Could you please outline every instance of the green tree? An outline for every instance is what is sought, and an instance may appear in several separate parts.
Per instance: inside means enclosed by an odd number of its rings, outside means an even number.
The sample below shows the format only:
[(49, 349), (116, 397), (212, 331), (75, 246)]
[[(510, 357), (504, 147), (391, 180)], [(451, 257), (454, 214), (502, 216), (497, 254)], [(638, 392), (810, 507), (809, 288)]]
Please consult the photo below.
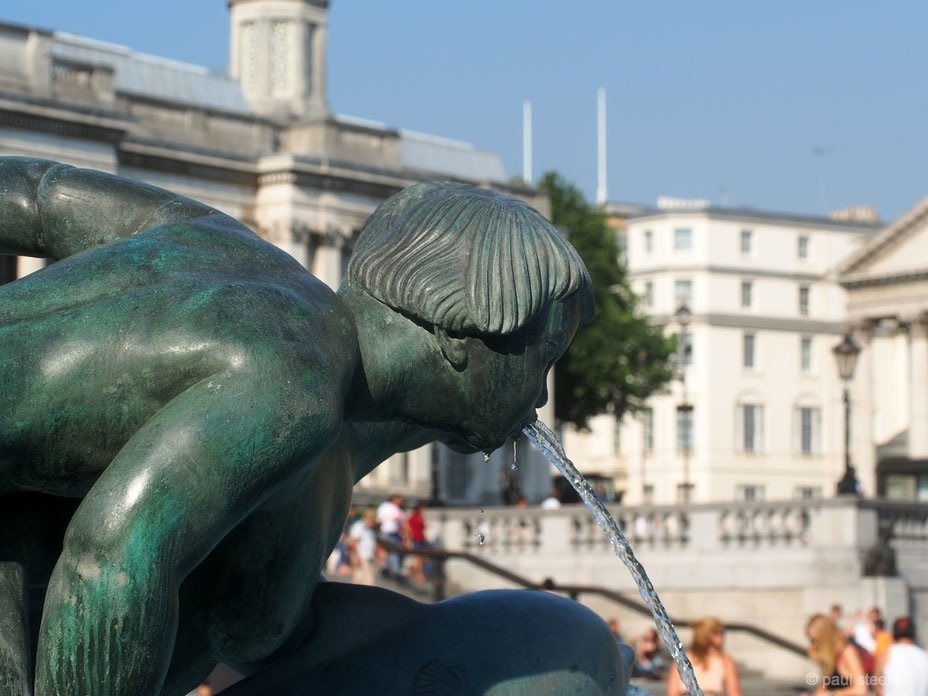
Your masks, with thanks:
[(638, 304), (638, 299), (629, 284), (627, 274), (615, 236), (601, 210), (586, 203), (580, 191), (555, 172), (543, 175), (539, 188), (549, 196), (552, 222), (567, 233), (589, 270), (593, 283), (596, 305), (596, 316), (589, 324), (579, 330), (568, 350), (555, 367), (555, 415), (558, 423), (570, 423), (581, 429), (587, 429), (590, 417), (611, 412), (618, 418), (641, 409), (650, 396), (661, 391), (674, 377), (675, 340), (665, 337), (660, 327), (651, 326)]

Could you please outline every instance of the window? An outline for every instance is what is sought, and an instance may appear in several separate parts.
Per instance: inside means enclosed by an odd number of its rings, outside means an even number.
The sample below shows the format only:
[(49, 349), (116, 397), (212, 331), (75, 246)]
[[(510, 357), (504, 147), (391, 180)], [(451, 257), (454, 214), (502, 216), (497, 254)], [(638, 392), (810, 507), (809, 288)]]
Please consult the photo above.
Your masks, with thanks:
[(649, 307), (653, 307), (653, 297), (654, 285), (652, 281), (646, 281), (644, 289), (644, 300), (645, 306)]
[(740, 234), (740, 250), (742, 255), (750, 255), (752, 252), (753, 235), (751, 230), (743, 229)]
[(676, 413), (677, 437), (677, 450), (681, 453), (690, 453), (693, 448), (694, 437), (693, 432), (693, 407), (688, 404), (677, 406)]
[(692, 281), (688, 279), (677, 279), (674, 283), (674, 295), (675, 307), (684, 304), (690, 306), (692, 303)]
[(293, 70), (294, 44), (296, 24), (287, 20), (276, 20), (271, 23), (270, 57), (269, 55), (271, 91), (273, 96), (287, 96), (292, 85)]
[(654, 425), (653, 410), (650, 408), (646, 408), (641, 411), (642, 435), (642, 447), (644, 454), (649, 454), (653, 453), (654, 447)]
[(818, 455), (821, 451), (821, 412), (819, 408), (807, 406), (799, 406), (795, 412), (796, 450), (800, 453), (806, 455)]
[(822, 498), (822, 489), (818, 486), (796, 486), (794, 493), (794, 497), (799, 500), (810, 500)]
[(311, 24), (304, 27), (304, 39), (305, 49), (303, 71), (303, 75), (306, 82), (306, 93), (313, 92), (312, 74), (313, 70), (312, 59), (314, 37), (316, 26)]
[(800, 346), (800, 364), (801, 372), (806, 373), (810, 373), (812, 370), (812, 341), (811, 337), (801, 337)]
[(748, 484), (737, 485), (736, 492), (736, 499), (743, 502), (750, 502), (763, 501), (765, 498), (765, 489), (764, 485)]
[(653, 232), (650, 230), (644, 230), (644, 250), (646, 254), (651, 254), (653, 251)]
[(687, 251), (692, 249), (692, 230), (688, 228), (678, 228), (674, 230), (674, 251)]
[(754, 369), (755, 365), (755, 334), (751, 333), (745, 333), (743, 336), (743, 367), (747, 369)]
[(678, 365), (683, 366), (691, 366), (693, 363), (693, 342), (692, 333), (688, 331), (687, 332), (675, 334), (675, 338), (677, 342), (677, 355)]
[(758, 453), (763, 451), (763, 406), (758, 404), (740, 404), (737, 411), (736, 434), (736, 450), (745, 453)]
[(799, 286), (799, 311), (800, 315), (806, 316), (809, 314), (810, 294), (810, 287), (806, 285)]
[(750, 308), (752, 305), (752, 295), (753, 285), (751, 281), (741, 281), (741, 306), (744, 308)]
[(797, 251), (799, 259), (808, 259), (809, 251), (809, 237), (805, 235), (798, 236), (798, 247)]

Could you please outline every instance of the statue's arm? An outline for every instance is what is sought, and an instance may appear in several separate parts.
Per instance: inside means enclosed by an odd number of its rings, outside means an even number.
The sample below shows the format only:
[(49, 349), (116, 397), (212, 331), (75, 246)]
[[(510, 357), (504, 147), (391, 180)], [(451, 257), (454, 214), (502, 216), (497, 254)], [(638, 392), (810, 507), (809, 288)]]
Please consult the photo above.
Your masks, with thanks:
[(263, 359), (261, 373), (233, 370), (205, 379), (167, 404), (133, 436), (92, 488), (69, 524), (62, 551), (48, 587), (37, 658), (37, 693), (90, 696), (159, 693), (171, 658), (178, 618), (179, 585), (188, 573), (234, 528), (274, 491), (287, 485), (337, 439), (341, 413), (321, 395), (314, 399), (286, 391), (297, 379), (281, 380), (282, 365)]
[(163, 224), (222, 214), (206, 205), (153, 186), (97, 171), (73, 167), (46, 160), (17, 157), (1, 157), (0, 162), (0, 254), (47, 257), (59, 260), (89, 248), (132, 235), (141, 230)]

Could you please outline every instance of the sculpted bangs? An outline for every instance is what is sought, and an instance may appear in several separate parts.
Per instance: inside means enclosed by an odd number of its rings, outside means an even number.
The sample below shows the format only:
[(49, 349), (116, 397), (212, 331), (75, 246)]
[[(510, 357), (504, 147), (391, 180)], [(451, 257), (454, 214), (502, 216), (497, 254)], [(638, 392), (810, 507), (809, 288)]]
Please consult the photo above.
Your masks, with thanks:
[(346, 280), (350, 287), (359, 287), (396, 310), (454, 333), (491, 335), (508, 334), (519, 330), (552, 302), (580, 292), (584, 322), (592, 315), (592, 289), (589, 275), (580, 257), (561, 232), (525, 203), (489, 190), (454, 183), (424, 183), (411, 186), (382, 203), (366, 221), (349, 263)]

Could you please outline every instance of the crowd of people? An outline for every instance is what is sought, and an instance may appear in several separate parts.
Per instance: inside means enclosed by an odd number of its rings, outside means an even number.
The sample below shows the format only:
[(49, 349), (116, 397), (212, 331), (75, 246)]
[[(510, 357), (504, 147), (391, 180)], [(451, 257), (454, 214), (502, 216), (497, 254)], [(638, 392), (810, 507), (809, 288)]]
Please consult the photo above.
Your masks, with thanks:
[(894, 620), (890, 631), (886, 631), (886, 623), (879, 608), (855, 612), (850, 620), (846, 621), (842, 607), (835, 603), (828, 614), (816, 614), (809, 621), (806, 628), (806, 636), (809, 642), (809, 656), (820, 667), (821, 677), (815, 696), (827, 694), (843, 694), (847, 696), (928, 696), (928, 652), (918, 644), (914, 621), (905, 615)]
[[(724, 650), (725, 628), (721, 621), (713, 617), (707, 617), (691, 624), (692, 638), (685, 651), (691, 663), (699, 685), (706, 696), (742, 696), (738, 672), (735, 662)], [(683, 696), (687, 691), (656, 630), (650, 627), (634, 642), (635, 660), (632, 673), (634, 679), (666, 683), (666, 696)], [(610, 626), (615, 622), (614, 635), (621, 641), (617, 620), (611, 619)]]
[(403, 553), (385, 551), (378, 543), (378, 538), (397, 547), (410, 550), (421, 550), (431, 546), (426, 534), (425, 504), (420, 502), (407, 509), (402, 495), (394, 494), (375, 508), (351, 509), (344, 531), (328, 561), (327, 570), (331, 577), (350, 577), (353, 582), (366, 585), (375, 585), (378, 575), (401, 582), (410, 581), (421, 584), (428, 581), (426, 557), (415, 555), (407, 559)]
[[(911, 617), (896, 617), (889, 630), (879, 608), (856, 612), (847, 620), (840, 605), (834, 604), (829, 612), (812, 615), (806, 626), (809, 658), (818, 666), (817, 687), (808, 696), (831, 694), (850, 696), (928, 696), (928, 653), (918, 643)], [(378, 544), (379, 538), (396, 548), (411, 550), (428, 548), (430, 544), (426, 532), (425, 504), (419, 503), (407, 508), (402, 495), (394, 494), (375, 508), (352, 509), (342, 536), (329, 560), (328, 570), (331, 576), (350, 576), (353, 582), (373, 586), (379, 575), (403, 582), (425, 583), (428, 579), (426, 558), (385, 549)], [(686, 652), (704, 694), (708, 696), (743, 696), (736, 662), (724, 649), (725, 627), (720, 620), (710, 617), (691, 624), (692, 636)], [(632, 678), (665, 683), (667, 696), (684, 696), (687, 692), (656, 630), (651, 627), (634, 642), (635, 656)], [(611, 618), (608, 623), (617, 641), (623, 641), (617, 618)], [(527, 507), (523, 497), (516, 507)]]
[[(815, 683), (815, 689), (805, 692), (809, 696), (841, 695), (846, 696), (928, 696), (928, 653), (918, 642), (913, 619), (907, 616), (895, 618), (889, 630), (879, 608), (856, 612), (846, 621), (841, 606), (833, 605), (829, 613), (814, 614), (807, 623), (808, 657), (818, 666), (819, 674), (810, 674), (807, 683)], [(725, 627), (720, 620), (710, 617), (691, 624), (692, 636), (686, 652), (704, 694), (716, 696), (741, 696), (742, 692), (736, 661), (724, 650)], [(683, 696), (687, 692), (656, 630), (651, 627), (634, 642), (635, 654), (633, 678), (666, 683), (666, 696)], [(622, 640), (617, 619), (610, 619), (609, 624), (617, 640)]]

